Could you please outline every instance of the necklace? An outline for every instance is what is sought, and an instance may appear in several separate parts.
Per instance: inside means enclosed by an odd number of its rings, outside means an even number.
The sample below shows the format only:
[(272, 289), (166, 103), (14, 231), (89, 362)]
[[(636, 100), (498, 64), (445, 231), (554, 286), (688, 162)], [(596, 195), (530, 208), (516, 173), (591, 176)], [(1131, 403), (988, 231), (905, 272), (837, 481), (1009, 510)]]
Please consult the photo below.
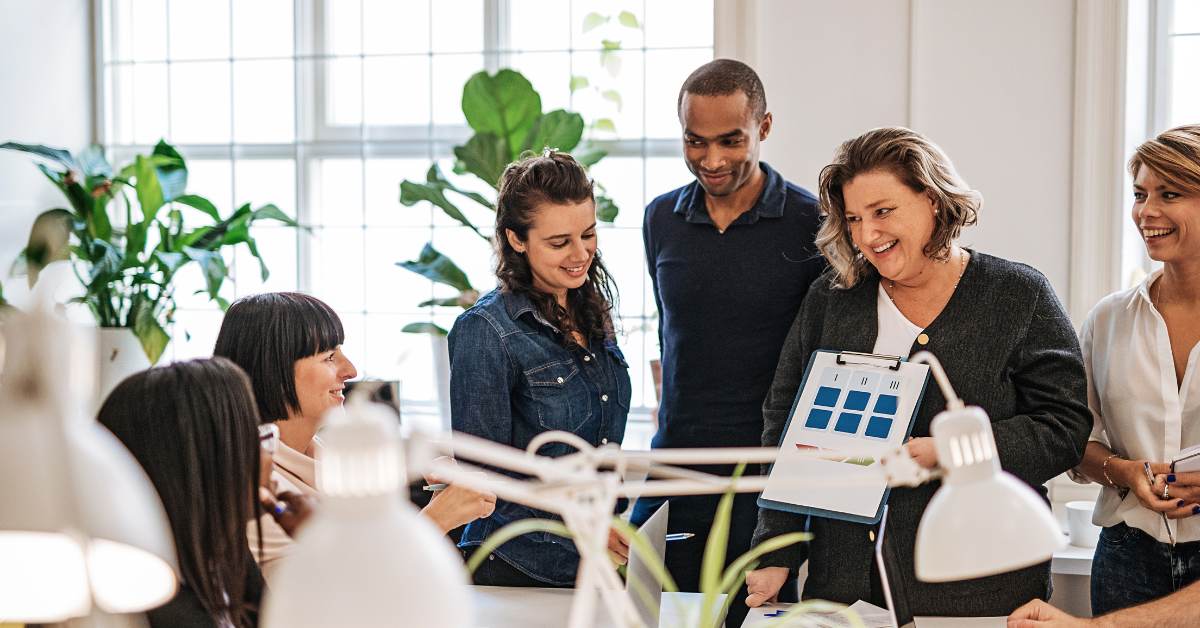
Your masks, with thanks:
[[(954, 292), (961, 281), (962, 276), (965, 272), (965, 265), (967, 258), (965, 251), (961, 251), (960, 254), (961, 261), (960, 268), (960, 273), (952, 290), (952, 294)], [(887, 292), (890, 300), (894, 303), (894, 287), (895, 283), (894, 280), (889, 280), (890, 283)]]

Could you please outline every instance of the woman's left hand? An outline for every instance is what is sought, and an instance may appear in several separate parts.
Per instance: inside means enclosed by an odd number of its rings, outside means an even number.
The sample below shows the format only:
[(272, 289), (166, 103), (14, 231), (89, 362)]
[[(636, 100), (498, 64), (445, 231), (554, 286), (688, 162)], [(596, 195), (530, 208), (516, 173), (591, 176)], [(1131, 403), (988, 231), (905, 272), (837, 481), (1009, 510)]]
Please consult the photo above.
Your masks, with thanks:
[(919, 437), (917, 438), (910, 438), (904, 446), (910, 456), (922, 467), (928, 469), (932, 469), (937, 466), (938, 462), (933, 438), (927, 437)]
[(1160, 497), (1165, 491), (1168, 495), (1168, 499), (1163, 501), (1163, 508), (1155, 508), (1165, 513), (1168, 518), (1177, 519), (1185, 518), (1200, 514), (1200, 472), (1161, 474), (1155, 476), (1155, 481), (1151, 492)]
[(624, 535), (614, 528), (610, 528), (608, 547), (610, 558), (616, 565), (622, 565), (627, 564), (630, 550), (629, 547), (629, 539)]

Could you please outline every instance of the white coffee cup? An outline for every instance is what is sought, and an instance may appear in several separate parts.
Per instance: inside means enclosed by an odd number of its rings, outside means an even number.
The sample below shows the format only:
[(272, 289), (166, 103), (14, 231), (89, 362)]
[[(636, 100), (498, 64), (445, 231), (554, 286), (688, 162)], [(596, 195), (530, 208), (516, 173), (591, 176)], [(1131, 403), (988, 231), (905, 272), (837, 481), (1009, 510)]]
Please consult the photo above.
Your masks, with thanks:
[(1069, 537), (1071, 545), (1087, 548), (1095, 548), (1102, 528), (1091, 523), (1096, 501), (1073, 501), (1066, 503)]

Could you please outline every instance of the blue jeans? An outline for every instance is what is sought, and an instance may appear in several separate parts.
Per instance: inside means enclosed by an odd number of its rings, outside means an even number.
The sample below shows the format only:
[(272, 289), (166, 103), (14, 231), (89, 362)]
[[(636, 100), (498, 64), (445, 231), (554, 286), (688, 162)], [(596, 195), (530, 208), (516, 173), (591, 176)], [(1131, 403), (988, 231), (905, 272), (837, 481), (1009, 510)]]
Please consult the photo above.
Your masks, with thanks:
[(1093, 615), (1097, 616), (1149, 602), (1173, 593), (1200, 579), (1200, 541), (1179, 543), (1175, 547), (1158, 541), (1152, 536), (1139, 529), (1119, 523), (1102, 530), (1092, 565), (1091, 578), (1091, 606)]

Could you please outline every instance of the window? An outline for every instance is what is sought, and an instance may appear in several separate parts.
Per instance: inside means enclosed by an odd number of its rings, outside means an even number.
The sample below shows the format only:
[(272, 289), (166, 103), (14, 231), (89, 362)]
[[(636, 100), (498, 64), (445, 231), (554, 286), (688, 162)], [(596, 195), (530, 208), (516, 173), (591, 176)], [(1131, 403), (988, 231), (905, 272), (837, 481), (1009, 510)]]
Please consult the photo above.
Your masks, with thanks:
[[(210, 197), (225, 214), (244, 203), (272, 203), (312, 228), (311, 234), (274, 226), (255, 226), (255, 235), (272, 275), (264, 282), (244, 252), (233, 253), (226, 298), (273, 290), (305, 290), (333, 305), (347, 327), (346, 351), (365, 377), (401, 380), (406, 413), (434, 412), (436, 395), (431, 344), (427, 336), (399, 332), (410, 321), (433, 321), (448, 329), (459, 310), (417, 308), (424, 299), (449, 296), (447, 290), (395, 265), (415, 257), (427, 241), (455, 260), (482, 291), (494, 286), (490, 249), (472, 232), (427, 205), (406, 208), (397, 202), (402, 179), (422, 180), (434, 161), (455, 185), (494, 197), (494, 192), (474, 178), (454, 176), (452, 147), (471, 136), (460, 109), (461, 87), (474, 72), (510, 67), (525, 73), (542, 96), (544, 110), (564, 108), (580, 112), (591, 127), (585, 136), (610, 153), (592, 172), (622, 209), (619, 218), (601, 231), (601, 248), (620, 290), (620, 342), (631, 365), (635, 407), (655, 406), (648, 360), (658, 357), (654, 304), (644, 263), (640, 230), (643, 208), (649, 200), (691, 180), (682, 159), (674, 102), (684, 77), (713, 56), (713, 3), (684, 0), (258, 0), (251, 2), (200, 0), (97, 0), (102, 21), (100, 103), (103, 114), (103, 138), (115, 162), (125, 162), (165, 137), (189, 160), (189, 191)], [(210, 355), (222, 314), (198, 291), (204, 283), (198, 272), (180, 278), (174, 340), (165, 357), (175, 360)], [(491, 213), (460, 204), (480, 227), (491, 224)], [(183, 207), (187, 222), (204, 225), (205, 216)]]
[[(1142, 0), (1130, 2), (1129, 52), (1127, 73), (1130, 95), (1127, 99), (1127, 128), (1126, 155), (1130, 157), (1137, 145), (1168, 129), (1182, 125), (1200, 123), (1200, 84), (1195, 77), (1200, 64), (1200, 0)], [(1162, 266), (1148, 258), (1139, 232), (1127, 213), (1122, 216), (1123, 232), (1122, 278), (1124, 288), (1138, 284), (1145, 275)], [(1126, 173), (1125, 211), (1132, 206), (1132, 178)]]

